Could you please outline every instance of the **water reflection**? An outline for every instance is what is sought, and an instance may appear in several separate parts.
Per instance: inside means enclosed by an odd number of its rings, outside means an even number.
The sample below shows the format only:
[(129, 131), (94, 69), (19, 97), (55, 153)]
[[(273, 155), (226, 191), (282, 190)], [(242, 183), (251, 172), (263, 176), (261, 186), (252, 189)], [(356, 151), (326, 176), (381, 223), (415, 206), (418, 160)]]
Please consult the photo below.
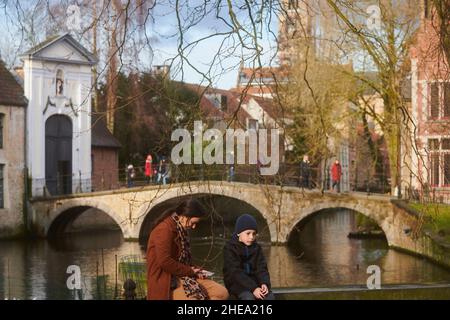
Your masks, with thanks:
[(142, 254), (139, 246), (131, 242), (124, 242), (120, 232), (105, 233), (70, 235), (70, 241), (61, 239), (57, 242), (49, 242), (45, 240), (21, 241), (0, 241), (0, 250), (2, 254), (0, 260), (0, 299), (74, 299), (74, 292), (68, 289), (66, 283), (69, 276), (66, 272), (69, 265), (80, 265), (83, 294), (82, 299), (95, 299), (105, 294), (105, 285), (101, 282), (108, 278), (106, 291), (112, 299), (115, 285), (115, 258), (130, 254)]
[[(273, 285), (277, 287), (314, 286), (326, 287), (347, 284), (365, 284), (368, 276), (366, 272), (367, 266), (375, 264), (382, 268), (382, 284), (393, 283), (409, 283), (450, 282), (450, 272), (425, 260), (388, 249), (386, 241), (378, 239), (372, 240), (351, 240), (347, 238), (348, 232), (354, 229), (355, 220), (354, 213), (344, 210), (337, 210), (318, 214), (306, 224), (299, 228), (299, 232), (292, 237), (289, 246), (271, 246), (268, 241), (268, 233), (263, 231), (260, 239), (267, 258)], [(8, 298), (25, 299), (74, 299), (74, 292), (67, 289), (66, 282), (69, 275), (66, 271), (68, 266), (73, 264), (80, 266), (82, 274), (82, 299), (114, 298), (116, 286), (116, 259), (129, 255), (144, 257), (144, 252), (137, 242), (124, 242), (120, 232), (97, 233), (91, 234), (75, 234), (50, 242), (45, 240), (21, 241), (0, 241), (0, 299)], [(207, 225), (195, 231), (192, 245), (195, 262), (216, 273), (215, 280), (222, 281), (222, 248), (233, 228), (231, 224), (216, 226)], [(120, 290), (120, 275), (117, 285)]]
[(293, 255), (299, 257), (294, 264), (296, 272), (295, 277), (293, 272), (288, 272), (285, 280), (280, 279), (280, 281), (295, 286), (328, 286), (350, 284), (366, 284), (368, 274), (366, 274), (368, 265), (378, 265), (381, 269), (382, 284), (440, 282), (448, 282), (450, 278), (449, 272), (425, 260), (389, 249), (386, 239), (369, 239), (361, 240), (349, 239), (347, 236), (350, 231), (356, 230), (356, 214), (348, 210), (335, 210), (333, 211), (325, 211), (315, 215), (312, 219), (298, 229), (297, 233), (291, 239), (289, 248)]

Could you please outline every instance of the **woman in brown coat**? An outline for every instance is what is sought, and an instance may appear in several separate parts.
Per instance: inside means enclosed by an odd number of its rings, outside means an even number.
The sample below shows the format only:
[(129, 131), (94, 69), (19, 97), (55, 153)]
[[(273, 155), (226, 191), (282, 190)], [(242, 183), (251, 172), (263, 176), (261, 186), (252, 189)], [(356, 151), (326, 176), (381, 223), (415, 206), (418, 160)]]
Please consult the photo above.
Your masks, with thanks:
[(191, 264), (192, 260), (189, 239), (187, 233), (187, 229), (194, 229), (196, 224), (200, 222), (200, 218), (206, 215), (204, 210), (200, 203), (194, 199), (190, 199), (181, 202), (176, 208), (166, 211), (162, 216), (155, 224), (150, 234), (147, 249), (147, 300), (183, 300), (187, 299), (192, 300), (223, 300), (228, 298), (228, 293), (226, 288), (215, 282), (206, 278), (201, 269)]

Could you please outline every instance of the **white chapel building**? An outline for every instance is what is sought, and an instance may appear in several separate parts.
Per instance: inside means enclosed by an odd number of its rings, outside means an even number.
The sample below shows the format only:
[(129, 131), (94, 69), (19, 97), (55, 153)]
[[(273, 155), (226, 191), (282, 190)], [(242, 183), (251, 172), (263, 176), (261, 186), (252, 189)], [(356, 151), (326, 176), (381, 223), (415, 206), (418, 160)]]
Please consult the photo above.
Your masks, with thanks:
[(97, 59), (69, 34), (50, 38), (24, 53), (21, 57), (23, 61), (24, 85), (24, 93), (28, 101), (28, 105), (26, 117), (27, 127), (27, 151), (26, 160), (31, 182), (31, 192), (33, 197), (38, 196), (64, 194), (75, 192), (85, 192), (91, 190), (91, 176), (92, 172), (91, 153), (91, 113), (92, 67), (97, 63)]

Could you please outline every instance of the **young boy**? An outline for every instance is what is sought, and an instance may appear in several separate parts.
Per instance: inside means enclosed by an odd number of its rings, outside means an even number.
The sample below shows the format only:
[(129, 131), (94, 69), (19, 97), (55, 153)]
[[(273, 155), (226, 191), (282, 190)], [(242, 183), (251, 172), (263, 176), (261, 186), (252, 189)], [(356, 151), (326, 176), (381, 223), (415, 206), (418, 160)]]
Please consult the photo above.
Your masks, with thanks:
[(223, 272), (225, 285), (229, 292), (231, 294), (242, 300), (274, 300), (274, 296), (270, 289), (270, 279), (265, 258), (261, 246), (256, 242), (257, 224), (253, 216), (247, 214), (243, 214), (237, 219), (233, 236), (226, 244), (224, 248), (224, 263)]

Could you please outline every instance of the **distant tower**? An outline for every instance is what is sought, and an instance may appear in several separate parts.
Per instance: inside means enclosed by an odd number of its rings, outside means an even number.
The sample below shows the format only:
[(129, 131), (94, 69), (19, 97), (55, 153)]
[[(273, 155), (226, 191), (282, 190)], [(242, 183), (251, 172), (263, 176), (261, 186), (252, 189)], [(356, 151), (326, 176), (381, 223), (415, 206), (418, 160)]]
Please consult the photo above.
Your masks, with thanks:
[(312, 8), (308, 4), (309, 0), (282, 0), (282, 13), (279, 18), (278, 55), (280, 65), (290, 65), (299, 57), (302, 52), (297, 49), (301, 49), (304, 44), (306, 49), (306, 45), (310, 44), (312, 50), (314, 41), (312, 36), (313, 30)]

